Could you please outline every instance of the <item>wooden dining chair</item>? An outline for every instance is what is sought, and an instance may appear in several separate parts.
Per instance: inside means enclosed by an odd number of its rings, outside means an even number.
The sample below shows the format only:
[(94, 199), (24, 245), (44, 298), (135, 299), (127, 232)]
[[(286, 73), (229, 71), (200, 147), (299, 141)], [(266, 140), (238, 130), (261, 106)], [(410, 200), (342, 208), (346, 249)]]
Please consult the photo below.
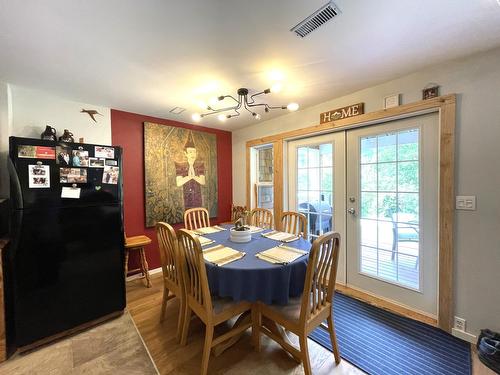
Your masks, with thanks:
[(183, 322), (181, 341), (181, 345), (185, 345), (187, 341), (187, 337), (192, 311), (206, 324), (205, 339), (202, 358), (201, 373), (203, 375), (207, 374), (210, 352), (213, 347), (235, 336), (240, 334), (252, 326), (251, 322), (241, 325), (214, 339), (214, 327), (222, 323), (251, 309), (251, 304), (248, 302), (235, 302), (229, 298), (220, 298), (211, 296), (206, 273), (206, 268), (199, 239), (194, 236), (187, 230), (181, 229), (178, 233), (179, 242), (183, 255), (181, 258), (182, 267), (182, 271), (186, 294), (186, 307)]
[(273, 213), (269, 210), (261, 208), (254, 208), (251, 212), (251, 225), (259, 227), (266, 229), (272, 229), (273, 221)]
[(301, 213), (293, 212), (289, 211), (282, 213), (280, 222), (281, 226), (280, 230), (291, 234), (304, 237), (307, 232), (307, 219), (305, 215)]
[(179, 248), (176, 234), (174, 228), (168, 224), (163, 222), (157, 222), (156, 227), (160, 252), (164, 286), (163, 291), (163, 297), (160, 318), (161, 323), (164, 319), (168, 300), (177, 297), (180, 302), (180, 307), (177, 331), (177, 340), (180, 340), (184, 313), (186, 301), (183, 281), (181, 272)]
[(194, 230), (205, 227), (211, 227), (210, 223), (209, 214), (208, 210), (202, 207), (198, 207), (196, 208), (192, 208), (185, 211), (184, 216), (184, 225), (186, 229), (190, 230)]
[[(326, 319), (336, 364), (340, 363), (340, 358), (333, 321), (333, 300), (340, 245), (340, 235), (332, 231), (321, 236), (315, 240), (310, 251), (304, 287), (302, 296), (290, 300), (288, 305), (281, 306), (277, 305), (266, 305), (259, 302), (258, 309), (254, 311), (253, 328), (253, 338), (256, 350), (260, 352), (260, 331), (275, 341), (296, 358), (300, 358), (303, 364), (306, 375), (312, 374), (308, 350), (307, 338), (309, 333), (322, 323)], [(296, 334), (299, 338), (300, 350), (288, 343), (283, 339), (260, 324), (264, 316), (282, 326), (287, 330)]]

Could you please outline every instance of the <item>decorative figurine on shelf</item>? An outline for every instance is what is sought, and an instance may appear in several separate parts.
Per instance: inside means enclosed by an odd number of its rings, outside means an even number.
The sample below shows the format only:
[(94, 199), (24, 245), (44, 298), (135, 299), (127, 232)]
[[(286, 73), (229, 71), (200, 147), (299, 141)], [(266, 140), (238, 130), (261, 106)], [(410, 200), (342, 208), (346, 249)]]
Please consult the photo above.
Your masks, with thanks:
[(429, 83), (422, 91), (422, 99), (425, 100), (426, 100), (440, 96), (439, 95), (439, 85), (438, 85), (434, 83)]
[(41, 133), (41, 139), (44, 140), (48, 140), (57, 141), (56, 130), (56, 129), (48, 125), (47, 125), (44, 131), (44, 132)]
[(66, 130), (65, 128), (64, 133), (60, 138), (59, 136), (59, 141), (65, 142), (68, 143), (74, 143), (74, 140), (73, 135), (67, 128)]

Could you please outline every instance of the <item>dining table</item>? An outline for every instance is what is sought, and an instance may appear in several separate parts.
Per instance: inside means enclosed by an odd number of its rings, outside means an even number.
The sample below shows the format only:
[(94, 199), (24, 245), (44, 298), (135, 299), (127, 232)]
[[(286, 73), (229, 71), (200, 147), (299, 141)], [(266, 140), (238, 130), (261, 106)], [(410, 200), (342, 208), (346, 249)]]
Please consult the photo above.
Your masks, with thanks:
[[(244, 257), (220, 266), (205, 260), (208, 282), (212, 296), (223, 298), (230, 298), (236, 302), (243, 301), (257, 303), (287, 305), (290, 298), (299, 297), (303, 291), (308, 260), (308, 253), (311, 247), (311, 243), (300, 236), (295, 240), (286, 243), (286, 246), (304, 251), (304, 255), (289, 263), (272, 263), (256, 256), (261, 252), (278, 246), (284, 242), (265, 237), (270, 233), (272, 229), (264, 229), (252, 233), (250, 242), (242, 243), (230, 241), (230, 230), (234, 225), (223, 224), (216, 227), (222, 229), (217, 232), (208, 234), (202, 234), (202, 236), (214, 241), (203, 246), (202, 250), (206, 250), (215, 246), (220, 245), (245, 253)], [(273, 322), (268, 321), (263, 323), (273, 332), (280, 335), (287, 341), (286, 333)], [(237, 341), (240, 337), (234, 337), (233, 339), (214, 348), (214, 355), (218, 355)], [(250, 319), (250, 314), (242, 314), (235, 323), (235, 327)]]

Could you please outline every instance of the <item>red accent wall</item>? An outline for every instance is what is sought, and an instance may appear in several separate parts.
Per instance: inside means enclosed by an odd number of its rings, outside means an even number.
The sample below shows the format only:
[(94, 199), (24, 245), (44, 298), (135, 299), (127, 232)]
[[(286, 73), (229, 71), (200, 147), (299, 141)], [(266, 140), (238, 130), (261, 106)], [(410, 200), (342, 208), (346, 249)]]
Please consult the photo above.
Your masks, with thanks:
[[(154, 241), (147, 249), (146, 254), (150, 270), (161, 266), (155, 229), (145, 227), (144, 163), (144, 143), (143, 122), (151, 122), (171, 126), (179, 127), (216, 134), (217, 145), (218, 201), (218, 217), (210, 221), (214, 224), (230, 220), (230, 214), (232, 199), (232, 137), (231, 132), (208, 128), (175, 121), (116, 110), (111, 110), (112, 145), (123, 147), (124, 212), (124, 225), (127, 236), (131, 236), (145, 234)], [(137, 254), (130, 254), (129, 269), (138, 268), (139, 262)], [(176, 224), (174, 228), (182, 228), (183, 224)]]

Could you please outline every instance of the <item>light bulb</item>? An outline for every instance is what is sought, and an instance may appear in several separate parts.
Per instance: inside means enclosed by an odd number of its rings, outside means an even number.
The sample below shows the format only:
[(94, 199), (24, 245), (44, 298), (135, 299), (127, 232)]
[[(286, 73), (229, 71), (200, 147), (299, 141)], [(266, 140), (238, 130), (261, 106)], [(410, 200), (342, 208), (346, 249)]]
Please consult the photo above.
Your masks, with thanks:
[(282, 84), (280, 83), (275, 83), (271, 86), (270, 91), (271, 89), (271, 93), (279, 93), (282, 89)]
[(199, 122), (201, 119), (202, 118), (200, 114), (196, 113), (195, 113), (193, 114), (192, 115), (192, 120), (196, 122)]
[(287, 105), (287, 109), (290, 111), (295, 111), (299, 109), (299, 104), (295, 103), (292, 102)]
[(209, 104), (212, 106), (216, 104), (218, 102), (218, 98), (216, 97), (211, 97), (209, 100)]
[(257, 113), (254, 113), (253, 115), (255, 119), (256, 120), (260, 120), (261, 119), (261, 115)]
[(225, 122), (227, 118), (226, 115), (222, 114), (219, 114), (218, 116), (218, 120), (222, 122)]
[(201, 100), (197, 102), (197, 105), (202, 109), (206, 110), (208, 107), (207, 103), (205, 101), (201, 101)]

